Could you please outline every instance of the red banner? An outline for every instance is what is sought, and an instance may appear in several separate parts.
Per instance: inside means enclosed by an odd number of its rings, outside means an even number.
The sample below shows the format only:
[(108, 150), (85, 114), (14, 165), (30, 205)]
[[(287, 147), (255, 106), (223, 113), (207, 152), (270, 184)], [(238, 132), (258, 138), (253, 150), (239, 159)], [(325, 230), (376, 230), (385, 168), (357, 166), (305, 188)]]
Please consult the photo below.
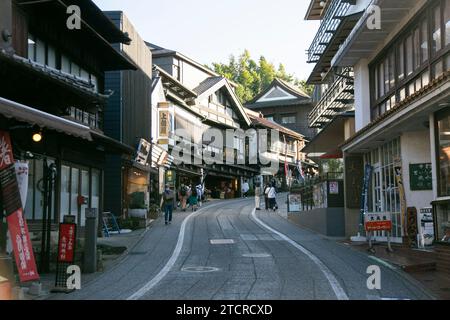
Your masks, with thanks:
[(58, 257), (58, 262), (67, 263), (74, 263), (74, 258), (76, 235), (76, 224), (60, 224), (59, 234)]
[(0, 131), (0, 180), (1, 192), (3, 203), (3, 209), (5, 210), (8, 224), (8, 228), (13, 247), (14, 254), (19, 276), (21, 282), (25, 282), (39, 280), (39, 274), (38, 274), (31, 242), (25, 217), (24, 217), (18, 184), (15, 172), (12, 146), (8, 132)]

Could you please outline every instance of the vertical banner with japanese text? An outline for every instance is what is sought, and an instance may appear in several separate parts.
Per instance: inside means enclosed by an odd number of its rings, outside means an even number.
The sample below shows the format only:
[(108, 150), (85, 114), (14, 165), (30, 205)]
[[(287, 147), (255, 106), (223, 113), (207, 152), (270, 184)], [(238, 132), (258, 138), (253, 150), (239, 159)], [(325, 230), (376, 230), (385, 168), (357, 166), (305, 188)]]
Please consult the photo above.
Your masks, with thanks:
[(76, 224), (65, 223), (60, 224), (59, 233), (58, 257), (58, 263), (73, 263), (75, 258), (75, 253), (76, 231)]
[(0, 179), (1, 193), (3, 204), (3, 208), (7, 218), (8, 227), (20, 280), (22, 282), (34, 281), (39, 279), (34, 255), (26, 221), (24, 215), (19, 186), (17, 179), (15, 166), (10, 137), (8, 132), (0, 131)]

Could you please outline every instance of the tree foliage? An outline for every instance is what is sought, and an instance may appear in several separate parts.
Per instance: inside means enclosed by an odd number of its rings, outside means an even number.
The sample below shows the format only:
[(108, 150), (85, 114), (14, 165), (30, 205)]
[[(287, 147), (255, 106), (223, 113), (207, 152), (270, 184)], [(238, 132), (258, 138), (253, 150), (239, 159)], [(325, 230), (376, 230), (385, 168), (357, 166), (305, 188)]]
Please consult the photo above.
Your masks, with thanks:
[(259, 93), (267, 88), (276, 77), (298, 87), (310, 95), (312, 94), (313, 87), (306, 85), (306, 81), (297, 79), (294, 75), (288, 73), (283, 64), (279, 64), (278, 68), (262, 55), (257, 62), (252, 58), (248, 50), (246, 50), (238, 57), (231, 55), (227, 63), (213, 63), (210, 67), (212, 70), (237, 84), (236, 93), (243, 104), (251, 100)]

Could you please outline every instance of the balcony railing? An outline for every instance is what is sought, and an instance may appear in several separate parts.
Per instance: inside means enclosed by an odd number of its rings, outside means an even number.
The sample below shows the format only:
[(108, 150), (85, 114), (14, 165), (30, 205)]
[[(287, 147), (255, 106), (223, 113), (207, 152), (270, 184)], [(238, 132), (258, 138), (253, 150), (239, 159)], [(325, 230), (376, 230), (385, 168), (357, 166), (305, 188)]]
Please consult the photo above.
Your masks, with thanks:
[(311, 128), (322, 128), (331, 121), (338, 114), (343, 112), (352, 110), (354, 107), (354, 74), (352, 68), (345, 68), (341, 74), (334, 74), (335, 78), (332, 84), (322, 96), (318, 103), (309, 115), (309, 123)]
[(353, 2), (349, 0), (331, 0), (332, 2), (329, 6), (326, 12), (319, 29), (312, 43), (312, 44), (307, 52), (308, 56), (308, 63), (314, 63), (318, 62), (321, 56), (324, 52), (331, 40), (333, 35), (340, 25), (343, 18), (348, 11)]

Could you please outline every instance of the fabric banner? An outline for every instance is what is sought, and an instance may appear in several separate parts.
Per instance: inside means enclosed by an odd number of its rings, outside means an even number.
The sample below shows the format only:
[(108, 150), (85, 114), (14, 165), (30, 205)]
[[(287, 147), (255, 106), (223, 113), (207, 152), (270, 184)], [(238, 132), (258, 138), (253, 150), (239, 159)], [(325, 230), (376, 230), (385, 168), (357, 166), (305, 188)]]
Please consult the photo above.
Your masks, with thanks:
[(22, 202), (18, 183), (16, 173), (10, 137), (8, 132), (0, 131), (0, 178), (1, 194), (3, 202), (3, 208), (6, 214), (8, 227), (20, 280), (22, 282), (34, 281), (39, 279), (34, 255), (26, 221), (24, 216)]

